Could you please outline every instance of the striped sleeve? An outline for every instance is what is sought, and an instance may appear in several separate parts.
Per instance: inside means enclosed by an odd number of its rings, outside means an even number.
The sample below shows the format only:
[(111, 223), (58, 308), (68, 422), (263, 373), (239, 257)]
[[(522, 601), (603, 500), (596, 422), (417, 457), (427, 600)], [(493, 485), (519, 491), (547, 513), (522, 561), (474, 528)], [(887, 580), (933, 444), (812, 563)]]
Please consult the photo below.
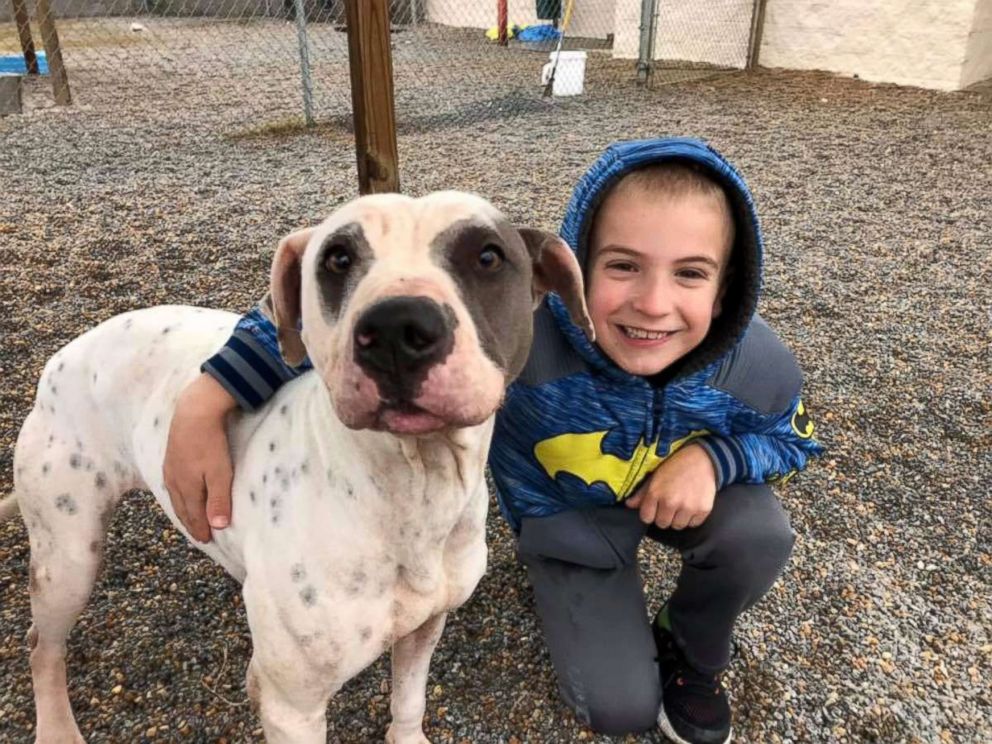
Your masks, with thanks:
[(279, 351), (275, 326), (265, 312), (264, 303), (254, 308), (239, 321), (232, 335), (223, 347), (201, 366), (201, 371), (210, 374), (235, 400), (240, 408), (247, 411), (254, 411), (268, 401), (283, 384), (297, 377), (312, 367), (308, 358), (299, 367), (291, 367), (285, 364)]

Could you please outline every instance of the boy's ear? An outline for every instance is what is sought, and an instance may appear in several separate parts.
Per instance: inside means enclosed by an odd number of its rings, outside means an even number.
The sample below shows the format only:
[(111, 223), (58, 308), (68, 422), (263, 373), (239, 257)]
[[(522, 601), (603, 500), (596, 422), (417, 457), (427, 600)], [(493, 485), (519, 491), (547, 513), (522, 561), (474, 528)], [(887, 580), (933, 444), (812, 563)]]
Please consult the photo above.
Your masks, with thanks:
[(306, 351), (301, 338), (299, 327), (301, 316), (301, 263), (304, 251), (315, 228), (307, 228), (292, 233), (281, 239), (274, 256), (271, 271), (270, 287), (273, 311), (280, 352), (287, 364), (291, 366), (298, 366), (306, 357)]
[(517, 228), (532, 258), (533, 268), (533, 282), (532, 289), (535, 309), (548, 291), (554, 291), (561, 297), (574, 323), (580, 327), (591, 341), (595, 341), (595, 333), (585, 301), (582, 272), (574, 253), (560, 237), (552, 233), (532, 228)]

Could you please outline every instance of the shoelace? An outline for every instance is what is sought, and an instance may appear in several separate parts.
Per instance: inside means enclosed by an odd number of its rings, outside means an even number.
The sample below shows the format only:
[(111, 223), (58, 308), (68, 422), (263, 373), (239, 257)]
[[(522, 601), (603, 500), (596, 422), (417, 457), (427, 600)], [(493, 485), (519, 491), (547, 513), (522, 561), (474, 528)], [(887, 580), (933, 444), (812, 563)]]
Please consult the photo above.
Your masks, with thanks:
[[(705, 693), (719, 695), (721, 691), (721, 675), (707, 675), (699, 672), (679, 662), (669, 674), (663, 685), (664, 689), (673, 683), (681, 687), (699, 689)], [(665, 654), (671, 659), (681, 661), (680, 657), (673, 641), (669, 639), (666, 645)]]

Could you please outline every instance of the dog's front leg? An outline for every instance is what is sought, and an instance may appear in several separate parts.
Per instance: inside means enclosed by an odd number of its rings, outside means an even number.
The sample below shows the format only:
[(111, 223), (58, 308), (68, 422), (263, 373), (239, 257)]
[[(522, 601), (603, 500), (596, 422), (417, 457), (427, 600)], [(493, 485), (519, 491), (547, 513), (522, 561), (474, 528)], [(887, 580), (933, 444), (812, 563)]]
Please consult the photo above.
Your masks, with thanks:
[(395, 642), (392, 647), (392, 672), (393, 686), (391, 700), (391, 710), (392, 720), (386, 735), (386, 744), (429, 744), (422, 727), (426, 704), (426, 686), (430, 659), (444, 629), (446, 612), (432, 617), (413, 632)]

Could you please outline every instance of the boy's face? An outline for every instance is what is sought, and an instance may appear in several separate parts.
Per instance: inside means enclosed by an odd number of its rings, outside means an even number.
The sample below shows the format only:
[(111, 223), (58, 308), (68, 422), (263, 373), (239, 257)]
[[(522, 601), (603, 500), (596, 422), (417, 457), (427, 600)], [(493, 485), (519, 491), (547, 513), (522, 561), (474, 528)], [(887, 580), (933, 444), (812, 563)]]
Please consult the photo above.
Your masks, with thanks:
[(732, 233), (732, 222), (725, 206), (712, 197), (694, 194), (675, 197), (652, 196), (622, 185), (604, 201), (597, 214), (590, 241), (587, 302), (599, 346), (619, 367), (632, 374), (645, 376), (657, 374), (698, 346), (708, 334), (712, 320), (719, 315)]

